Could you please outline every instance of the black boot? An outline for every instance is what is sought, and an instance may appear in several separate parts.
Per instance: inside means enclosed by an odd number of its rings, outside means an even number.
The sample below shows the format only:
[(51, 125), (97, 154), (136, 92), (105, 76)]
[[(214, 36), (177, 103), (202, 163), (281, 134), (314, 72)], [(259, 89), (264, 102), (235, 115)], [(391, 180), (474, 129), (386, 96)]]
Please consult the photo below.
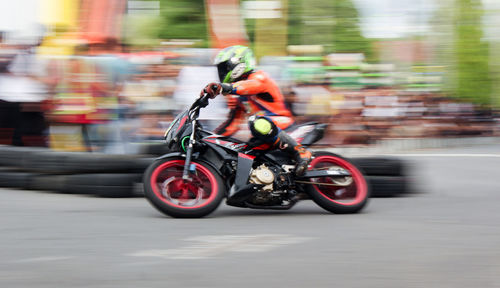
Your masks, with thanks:
[(311, 152), (301, 145), (296, 142), (293, 138), (284, 131), (280, 131), (277, 136), (277, 140), (275, 142), (273, 146), (288, 153), (294, 157), (296, 161), (295, 174), (297, 176), (302, 176), (306, 171), (311, 160), (312, 155)]

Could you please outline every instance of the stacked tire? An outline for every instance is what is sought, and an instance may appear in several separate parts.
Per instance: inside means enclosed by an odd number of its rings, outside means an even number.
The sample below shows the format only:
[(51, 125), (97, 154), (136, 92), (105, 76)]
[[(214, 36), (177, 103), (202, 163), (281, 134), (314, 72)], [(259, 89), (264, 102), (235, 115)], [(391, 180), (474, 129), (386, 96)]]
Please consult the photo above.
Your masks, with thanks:
[(99, 153), (71, 152), (59, 152), (41, 148), (31, 148), (4, 146), (0, 146), (0, 187), (18, 188), (76, 194), (86, 194), (104, 197), (130, 197), (142, 195), (139, 187), (143, 172), (152, 160), (136, 155), (112, 155)]
[(349, 159), (361, 169), (364, 173), (372, 191), (371, 197), (392, 197), (401, 196), (410, 192), (410, 178), (408, 175), (408, 166), (401, 160), (396, 158), (386, 157), (359, 157)]

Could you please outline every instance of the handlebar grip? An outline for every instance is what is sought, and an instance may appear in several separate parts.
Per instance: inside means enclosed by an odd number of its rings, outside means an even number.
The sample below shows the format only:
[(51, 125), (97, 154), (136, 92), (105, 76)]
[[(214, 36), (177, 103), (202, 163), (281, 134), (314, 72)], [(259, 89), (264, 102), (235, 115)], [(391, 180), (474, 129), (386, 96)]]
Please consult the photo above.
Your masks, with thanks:
[(201, 98), (199, 100), (199, 105), (201, 108), (205, 108), (209, 104), (209, 100), (207, 100), (211, 97), (208, 97), (208, 94), (206, 94)]

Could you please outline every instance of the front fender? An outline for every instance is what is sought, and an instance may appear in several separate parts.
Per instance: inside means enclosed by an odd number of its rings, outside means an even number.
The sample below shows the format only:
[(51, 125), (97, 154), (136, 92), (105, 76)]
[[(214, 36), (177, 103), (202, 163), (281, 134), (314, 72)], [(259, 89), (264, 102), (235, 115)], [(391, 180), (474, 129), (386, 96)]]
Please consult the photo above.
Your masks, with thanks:
[(165, 154), (155, 159), (156, 160), (154, 161), (159, 160), (171, 157), (185, 157), (186, 155), (180, 152), (172, 152)]
[[(205, 155), (198, 152), (194, 152), (192, 156), (192, 159), (196, 159), (197, 160), (202, 161), (210, 166), (224, 179), (223, 175), (221, 175), (220, 171), (220, 167), (217, 167), (216, 163), (214, 163), (209, 159), (203, 156)], [(180, 157), (185, 158), (187, 154), (180, 152), (172, 152), (163, 155), (155, 159), (155, 161), (156, 161), (172, 157)]]

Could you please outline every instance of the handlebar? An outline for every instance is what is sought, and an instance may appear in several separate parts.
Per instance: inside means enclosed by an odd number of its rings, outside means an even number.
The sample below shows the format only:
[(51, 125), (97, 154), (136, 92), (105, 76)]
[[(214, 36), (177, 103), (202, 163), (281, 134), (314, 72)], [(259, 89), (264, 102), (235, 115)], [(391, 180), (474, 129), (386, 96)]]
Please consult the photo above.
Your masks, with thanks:
[(190, 111), (189, 116), (189, 117), (191, 120), (196, 119), (199, 115), (200, 108), (205, 108), (209, 103), (209, 98), (207, 93), (206, 92), (203, 96), (198, 98), (192, 105), (189, 110)]
[(211, 86), (211, 89), (214, 91), (216, 91), (219, 86), (214, 84), (214, 85)]

